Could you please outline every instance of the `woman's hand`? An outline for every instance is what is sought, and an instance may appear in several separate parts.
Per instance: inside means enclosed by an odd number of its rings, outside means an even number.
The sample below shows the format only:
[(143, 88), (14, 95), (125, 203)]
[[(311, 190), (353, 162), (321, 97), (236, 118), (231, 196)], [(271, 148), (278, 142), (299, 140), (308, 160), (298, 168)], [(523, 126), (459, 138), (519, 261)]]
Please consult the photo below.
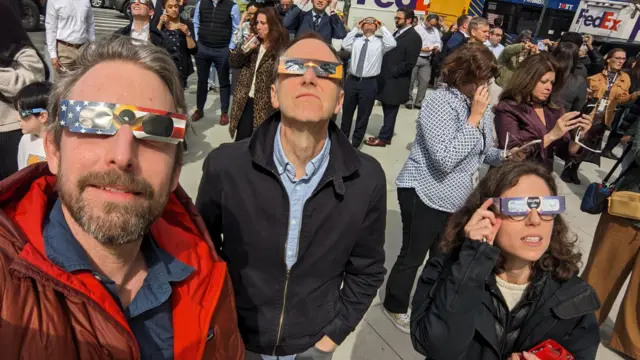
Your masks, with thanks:
[(499, 218), (489, 209), (493, 203), (493, 199), (487, 199), (477, 211), (472, 216), (464, 228), (465, 235), (468, 239), (473, 240), (487, 242), (492, 245), (493, 245), (496, 235), (501, 225), (502, 220)]
[(591, 128), (593, 119), (591, 115), (583, 114), (578, 120), (579, 127), (581, 128), (580, 137), (580, 139), (583, 139)]
[(188, 27), (186, 24), (180, 23), (178, 26), (179, 30), (183, 32), (186, 36), (190, 36), (191, 35)]
[(247, 17), (247, 13), (246, 11), (242, 13), (240, 21), (240, 24), (244, 24), (244, 22), (246, 22), (248, 18)]
[(483, 117), (489, 102), (489, 94), (487, 85), (481, 85), (476, 91), (473, 98), (471, 107), (471, 111), (470, 116), (468, 120), (471, 126), (477, 127), (482, 118)]
[[(549, 143), (556, 141), (560, 139), (569, 131), (581, 125), (579, 116), (580, 112), (568, 112), (558, 119), (554, 127), (547, 135), (549, 138)], [(549, 144), (545, 144), (546, 147)]]
[(160, 20), (160, 24), (166, 24), (169, 20), (167, 15), (166, 14), (162, 14), (164, 15), (161, 15)]
[(252, 34), (250, 34), (244, 43), (243, 48), (246, 52), (248, 52), (252, 50), (257, 48), (259, 44), (259, 41), (255, 41), (257, 40), (256, 37), (258, 35)]

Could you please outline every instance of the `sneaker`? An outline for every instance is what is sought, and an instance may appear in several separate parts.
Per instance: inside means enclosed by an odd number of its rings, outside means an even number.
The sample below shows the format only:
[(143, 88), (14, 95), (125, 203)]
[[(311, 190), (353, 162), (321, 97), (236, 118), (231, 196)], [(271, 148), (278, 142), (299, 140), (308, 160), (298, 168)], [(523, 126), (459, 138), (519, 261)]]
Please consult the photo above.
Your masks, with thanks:
[(411, 333), (410, 332), (410, 323), (411, 309), (409, 309), (407, 313), (395, 313), (389, 312), (386, 308), (382, 307), (385, 314), (399, 330), (407, 334)]

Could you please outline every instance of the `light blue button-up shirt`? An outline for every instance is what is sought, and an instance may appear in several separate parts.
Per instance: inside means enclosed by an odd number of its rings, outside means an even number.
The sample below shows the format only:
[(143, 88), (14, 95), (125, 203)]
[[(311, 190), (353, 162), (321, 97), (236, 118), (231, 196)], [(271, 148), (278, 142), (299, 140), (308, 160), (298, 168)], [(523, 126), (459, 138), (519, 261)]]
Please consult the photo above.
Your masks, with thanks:
[[(236, 30), (239, 26), (241, 16), (238, 5), (234, 4), (231, 9), (232, 29), (231, 34), (234, 34)], [(195, 40), (198, 41), (198, 33), (200, 25), (200, 1), (198, 1), (196, 5), (194, 14), (193, 18), (193, 22), (195, 34)], [(229, 46), (230, 50), (235, 50), (236, 46), (233, 40), (233, 35), (230, 41)], [(211, 1), (215, 7), (218, 2), (210, 0), (206, 1)]]
[(297, 260), (299, 239), (304, 204), (311, 195), (318, 185), (328, 165), (330, 152), (331, 142), (328, 136), (320, 153), (307, 164), (305, 170), (305, 175), (296, 181), (296, 171), (294, 167), (285, 156), (281, 142), (281, 125), (278, 125), (277, 133), (275, 137), (273, 158), (279, 175), (288, 195), (290, 208), (289, 215), (289, 222), (288, 235), (286, 245), (286, 260), (287, 268), (290, 269)]

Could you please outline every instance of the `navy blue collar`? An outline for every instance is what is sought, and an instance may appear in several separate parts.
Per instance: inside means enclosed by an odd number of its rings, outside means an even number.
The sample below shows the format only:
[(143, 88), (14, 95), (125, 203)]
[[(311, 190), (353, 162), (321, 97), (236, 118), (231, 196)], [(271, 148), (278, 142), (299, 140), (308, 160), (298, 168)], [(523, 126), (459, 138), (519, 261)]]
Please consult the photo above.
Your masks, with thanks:
[[(64, 217), (61, 201), (58, 199), (52, 209), (45, 225), (43, 233), (45, 253), (49, 260), (67, 272), (71, 272), (83, 270), (91, 271), (104, 282), (106, 277), (96, 273), (87, 254), (74, 237)], [(170, 294), (170, 282), (178, 282), (183, 280), (193, 272), (193, 268), (185, 264), (157, 246), (151, 236), (146, 236), (142, 243), (141, 249), (147, 265), (148, 271), (145, 283), (150, 285), (155, 284), (166, 289), (167, 285)], [(128, 309), (133, 313), (139, 313), (134, 309)]]

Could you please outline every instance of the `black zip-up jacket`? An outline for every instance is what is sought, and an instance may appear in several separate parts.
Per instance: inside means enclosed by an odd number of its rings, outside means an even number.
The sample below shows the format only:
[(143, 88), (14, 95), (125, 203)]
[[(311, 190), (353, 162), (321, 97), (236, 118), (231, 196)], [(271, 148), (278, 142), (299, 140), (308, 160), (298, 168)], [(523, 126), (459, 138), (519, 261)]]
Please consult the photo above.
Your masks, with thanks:
[(594, 313), (600, 305), (593, 289), (576, 276), (564, 282), (557, 281), (549, 274), (540, 274), (538, 279), (530, 285), (522, 301), (510, 313), (496, 285), (493, 270), (500, 251), (489, 244), (478, 241), (465, 240), (457, 256), (442, 255), (429, 259), (420, 278), (413, 301), (413, 310), (411, 318), (411, 337), (415, 349), (432, 360), (481, 360), (503, 360), (512, 354), (527, 351), (546, 340), (551, 339), (556, 341), (573, 355), (576, 360), (591, 360), (595, 358), (600, 339), (598, 323)]
[(384, 279), (384, 245), (386, 214), (386, 183), (384, 171), (375, 159), (354, 149), (334, 123), (328, 123), (331, 145), (328, 165), (316, 189), (304, 205), (299, 236), (298, 259), (288, 273), (285, 261), (285, 251), (289, 222), (289, 200), (273, 159), (274, 143), (281, 114), (277, 112), (256, 129), (252, 137), (236, 143), (225, 144), (212, 151), (205, 160), (196, 204), (221, 255), (227, 261), (235, 293), (240, 330), (247, 349), (260, 354), (290, 355), (306, 351), (325, 335), (339, 344), (353, 331), (368, 309)]

